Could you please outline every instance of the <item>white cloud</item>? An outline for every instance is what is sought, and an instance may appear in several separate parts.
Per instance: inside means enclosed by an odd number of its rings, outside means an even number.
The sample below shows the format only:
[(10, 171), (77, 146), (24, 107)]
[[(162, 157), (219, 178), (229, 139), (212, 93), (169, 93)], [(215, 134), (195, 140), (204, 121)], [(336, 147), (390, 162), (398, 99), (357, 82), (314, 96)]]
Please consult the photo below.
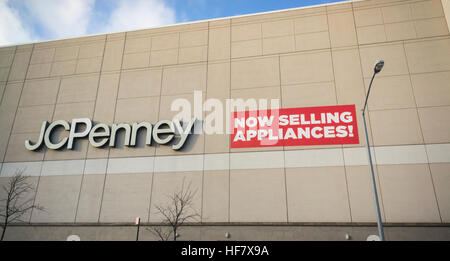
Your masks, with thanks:
[[(133, 30), (175, 23), (176, 19), (175, 10), (166, 4), (164, 0), (117, 0), (99, 1), (96, 6), (96, 0), (0, 0), (0, 45), (29, 42), (35, 40), (46, 40), (82, 36), (88, 34), (94, 34)], [(102, 8), (97, 11), (96, 8)], [(101, 6), (106, 4), (109, 6)]]
[(31, 41), (32, 37), (28, 30), (25, 29), (19, 17), (18, 11), (12, 8), (7, 5), (7, 1), (0, 1), (0, 16), (2, 21), (0, 21), (0, 45), (5, 45), (17, 43), (23, 43)]
[(105, 32), (127, 31), (128, 30), (139, 29), (175, 23), (175, 11), (165, 4), (163, 0), (136, 0), (132, 1), (122, 0), (118, 0), (117, 7), (111, 13), (108, 23), (101, 30)]
[(76, 36), (82, 35), (86, 33), (91, 15), (94, 7), (95, 0), (63, 0), (65, 1), (57, 0), (24, 0), (23, 3), (31, 15), (33, 20), (41, 25), (41, 27), (47, 31), (53, 36), (58, 38)]

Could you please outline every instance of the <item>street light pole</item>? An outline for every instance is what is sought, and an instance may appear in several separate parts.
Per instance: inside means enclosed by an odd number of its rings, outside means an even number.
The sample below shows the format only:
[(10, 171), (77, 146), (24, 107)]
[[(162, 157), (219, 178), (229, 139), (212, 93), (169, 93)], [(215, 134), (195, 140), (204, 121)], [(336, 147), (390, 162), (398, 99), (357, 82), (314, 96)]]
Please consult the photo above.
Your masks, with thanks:
[(379, 236), (381, 241), (385, 240), (383, 227), (380, 208), (379, 203), (376, 183), (371, 154), (369, 141), (367, 128), (365, 116), (365, 111), (372, 84), (376, 74), (380, 72), (384, 65), (384, 61), (379, 59), (375, 65), (373, 75), (369, 85), (367, 94), (365, 100), (364, 106), (362, 110), (362, 115), (365, 133), (366, 145), (368, 153), (369, 163), (371, 174), (372, 179), (373, 191), (375, 201), (377, 216), (377, 221)]

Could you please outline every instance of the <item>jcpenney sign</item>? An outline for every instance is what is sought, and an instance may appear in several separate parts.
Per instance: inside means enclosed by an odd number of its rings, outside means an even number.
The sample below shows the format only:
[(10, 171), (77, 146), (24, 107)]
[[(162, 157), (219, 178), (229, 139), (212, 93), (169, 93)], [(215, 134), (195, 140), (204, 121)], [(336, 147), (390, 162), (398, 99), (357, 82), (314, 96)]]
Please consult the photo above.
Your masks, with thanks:
[[(94, 125), (90, 119), (86, 118), (72, 119), (71, 124), (63, 120), (59, 120), (55, 121), (50, 124), (46, 121), (42, 122), (40, 134), (36, 143), (34, 143), (29, 140), (25, 140), (25, 147), (29, 150), (35, 151), (44, 144), (48, 149), (59, 149), (67, 144), (67, 149), (72, 150), (75, 139), (88, 137), (90, 144), (95, 147), (101, 147), (107, 144), (111, 147), (116, 147), (116, 136), (119, 131), (123, 130), (125, 133), (124, 146), (136, 146), (137, 133), (139, 129), (146, 129), (146, 137), (145, 141), (146, 145), (151, 145), (152, 140), (161, 145), (174, 141), (175, 136), (178, 135), (179, 137), (178, 141), (172, 145), (172, 149), (177, 150), (181, 149), (185, 143), (188, 137), (191, 133), (196, 119), (194, 118), (183, 127), (181, 123), (177, 120), (162, 120), (153, 125), (148, 122), (133, 123), (132, 125), (124, 123), (114, 124), (111, 127), (105, 124), (101, 123)], [(58, 141), (52, 141), (52, 134), (54, 134), (56, 128), (62, 128), (69, 132), (68, 136), (64, 137)], [(82, 125), (86, 127), (80, 131)]]

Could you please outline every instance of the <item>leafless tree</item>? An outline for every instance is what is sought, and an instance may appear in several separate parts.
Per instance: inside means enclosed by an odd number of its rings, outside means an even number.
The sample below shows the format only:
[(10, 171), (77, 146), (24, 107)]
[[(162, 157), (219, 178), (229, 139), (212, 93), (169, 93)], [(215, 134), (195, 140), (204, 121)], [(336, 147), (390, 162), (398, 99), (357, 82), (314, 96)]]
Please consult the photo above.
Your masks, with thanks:
[(38, 205), (35, 205), (32, 197), (27, 199), (25, 198), (29, 193), (34, 191), (34, 188), (30, 185), (28, 181), (28, 177), (23, 175), (24, 170), (16, 170), (15, 175), (11, 177), (6, 184), (2, 186), (3, 192), (6, 198), (0, 200), (1, 204), (0, 215), (3, 231), (0, 240), (1, 242), (3, 240), (8, 224), (12, 222), (18, 221), (25, 222), (22, 218), (27, 212), (33, 209), (44, 210), (44, 208)]
[(183, 178), (181, 189), (174, 191), (172, 195), (167, 195), (169, 201), (167, 205), (156, 205), (156, 214), (160, 214), (163, 218), (162, 225), (152, 226), (146, 229), (150, 231), (162, 241), (168, 241), (171, 237), (175, 242), (178, 236), (177, 232), (182, 225), (186, 222), (197, 220), (200, 216), (193, 207), (193, 199), (197, 191), (191, 188), (191, 182), (185, 187), (185, 181)]

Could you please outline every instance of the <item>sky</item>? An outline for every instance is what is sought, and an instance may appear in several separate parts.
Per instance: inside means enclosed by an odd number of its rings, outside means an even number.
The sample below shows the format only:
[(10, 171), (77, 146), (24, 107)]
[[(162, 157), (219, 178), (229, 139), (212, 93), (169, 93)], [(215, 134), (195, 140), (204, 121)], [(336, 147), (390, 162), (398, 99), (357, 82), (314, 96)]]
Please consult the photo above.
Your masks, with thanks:
[(343, 1), (345, 0), (0, 0), (0, 46), (26, 43), (104, 33), (127, 31), (201, 20), (262, 12)]

